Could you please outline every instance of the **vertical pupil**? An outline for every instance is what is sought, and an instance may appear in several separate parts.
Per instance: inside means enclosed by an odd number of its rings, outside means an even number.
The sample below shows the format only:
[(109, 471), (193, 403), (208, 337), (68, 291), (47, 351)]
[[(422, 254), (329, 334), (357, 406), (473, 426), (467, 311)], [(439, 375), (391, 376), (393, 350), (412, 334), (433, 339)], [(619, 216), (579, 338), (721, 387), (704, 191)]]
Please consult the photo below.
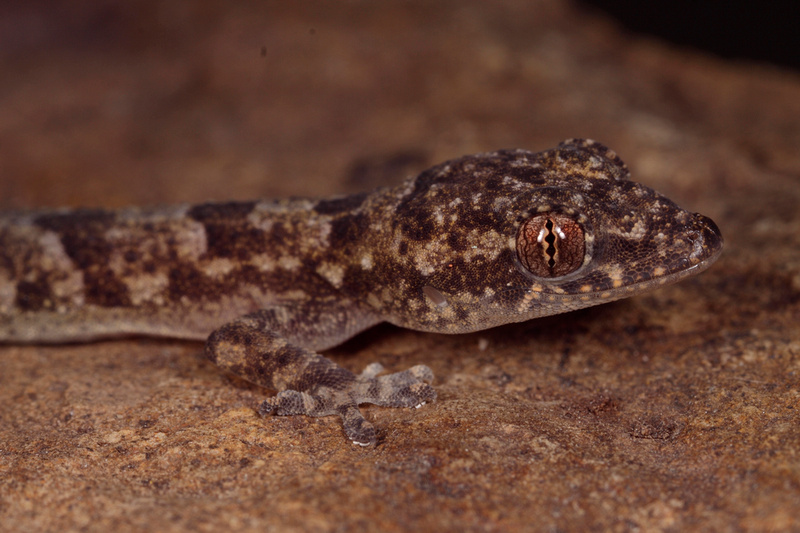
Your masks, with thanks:
[(538, 214), (525, 221), (518, 229), (516, 245), (517, 258), (526, 271), (536, 277), (549, 278), (564, 276), (578, 270), (585, 260), (587, 244), (586, 233), (582, 226), (570, 216), (551, 212)]
[(547, 263), (551, 270), (555, 265), (555, 258), (556, 250), (555, 246), (556, 236), (553, 230), (554, 228), (554, 222), (549, 218), (545, 224), (545, 228), (547, 231), (547, 235), (544, 239), (548, 246), (545, 249), (545, 253), (548, 257)]

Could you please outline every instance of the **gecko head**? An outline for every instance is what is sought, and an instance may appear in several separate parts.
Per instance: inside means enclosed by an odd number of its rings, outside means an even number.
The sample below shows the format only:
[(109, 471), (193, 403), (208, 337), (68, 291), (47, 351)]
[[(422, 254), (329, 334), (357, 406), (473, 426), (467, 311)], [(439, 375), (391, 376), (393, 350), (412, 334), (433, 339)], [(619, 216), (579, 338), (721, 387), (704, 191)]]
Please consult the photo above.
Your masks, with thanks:
[[(416, 193), (398, 211), (397, 232), (409, 243), (411, 268), (417, 270), (413, 286), (422, 309), (416, 328), (461, 332), (568, 311), (630, 296), (701, 272), (718, 258), (723, 242), (718, 228), (708, 217), (686, 211), (656, 191), (628, 179), (628, 169), (613, 151), (590, 140), (569, 140), (554, 149), (536, 154), (520, 150), (495, 152), (448, 162), (423, 174), (415, 182)], [(412, 238), (428, 224), (427, 237), (422, 243)]]

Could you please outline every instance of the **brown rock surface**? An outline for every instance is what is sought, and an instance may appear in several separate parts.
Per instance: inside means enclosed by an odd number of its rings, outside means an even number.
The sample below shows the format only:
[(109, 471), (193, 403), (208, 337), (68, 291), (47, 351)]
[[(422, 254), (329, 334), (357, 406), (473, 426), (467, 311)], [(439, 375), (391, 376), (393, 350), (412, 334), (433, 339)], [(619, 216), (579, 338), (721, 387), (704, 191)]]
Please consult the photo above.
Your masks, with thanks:
[(798, 530), (800, 520), (800, 75), (760, 65), (726, 62), (623, 33), (606, 21), (558, 0), (531, 2), (152, 2), (96, 2), (34, 2), (2, 7), (0, 41), (0, 207), (116, 205), (350, 192), (392, 182), (443, 159), (502, 147), (547, 148), (570, 136), (592, 137), (613, 147), (630, 166), (635, 179), (716, 220), (726, 239), (726, 253), (712, 269), (696, 278), (649, 295), (572, 314), (461, 336), (432, 335), (380, 326), (329, 353), (337, 362), (356, 370), (377, 359), (394, 371), (424, 361), (436, 371), (439, 401), (420, 410), (365, 409), (381, 432), (379, 446), (363, 450), (345, 442), (337, 419), (259, 418), (254, 409), (266, 392), (222, 374), (202, 357), (200, 344), (142, 339), (66, 346), (0, 346), (0, 520), (4, 531), (281, 531), (722, 530)]

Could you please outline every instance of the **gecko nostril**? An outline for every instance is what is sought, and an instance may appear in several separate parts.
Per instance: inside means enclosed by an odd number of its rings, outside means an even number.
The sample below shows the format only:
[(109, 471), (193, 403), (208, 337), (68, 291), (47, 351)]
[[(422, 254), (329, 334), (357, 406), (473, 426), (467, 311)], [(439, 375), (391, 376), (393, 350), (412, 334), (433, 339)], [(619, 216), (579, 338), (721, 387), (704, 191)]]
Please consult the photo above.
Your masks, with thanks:
[(689, 257), (694, 261), (698, 262), (709, 258), (719, 253), (723, 246), (723, 239), (720, 231), (716, 224), (709, 218), (695, 212), (692, 216), (692, 227), (686, 231), (686, 237), (688, 241), (692, 246), (692, 251)]
[(696, 232), (700, 234), (700, 238), (704, 241), (704, 246), (712, 253), (717, 251), (723, 247), (724, 241), (720, 230), (713, 220), (705, 216), (695, 212), (694, 217), (694, 227)]

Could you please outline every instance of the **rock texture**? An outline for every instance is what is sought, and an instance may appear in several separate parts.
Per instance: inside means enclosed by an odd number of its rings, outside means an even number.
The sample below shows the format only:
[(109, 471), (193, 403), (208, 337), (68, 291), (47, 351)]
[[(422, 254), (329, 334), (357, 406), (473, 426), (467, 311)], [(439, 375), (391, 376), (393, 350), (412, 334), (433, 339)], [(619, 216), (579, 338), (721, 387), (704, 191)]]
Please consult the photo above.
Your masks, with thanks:
[(202, 357), (200, 344), (140, 339), (82, 345), (0, 347), (0, 517), (5, 531), (374, 530), (502, 531), (519, 530), (787, 530), (800, 528), (800, 325), (800, 75), (761, 65), (731, 63), (623, 33), (606, 20), (558, 0), (486, 2), (137, 2), (34, 2), (1, 8), (0, 59), (0, 207), (143, 204), (351, 192), (391, 182), (445, 158), (504, 147), (547, 148), (568, 137), (592, 137), (616, 149), (638, 180), (717, 221), (726, 239), (726, 252), (711, 270), (678, 286), (600, 308), (463, 336), (428, 335), (381, 325), (331, 353), (337, 361), (356, 370), (377, 359), (393, 370), (425, 361), (436, 372), (439, 401), (416, 411), (367, 409), (382, 433), (377, 448), (360, 449), (345, 442), (337, 419), (259, 418), (254, 410), (266, 392), (219, 372)]

